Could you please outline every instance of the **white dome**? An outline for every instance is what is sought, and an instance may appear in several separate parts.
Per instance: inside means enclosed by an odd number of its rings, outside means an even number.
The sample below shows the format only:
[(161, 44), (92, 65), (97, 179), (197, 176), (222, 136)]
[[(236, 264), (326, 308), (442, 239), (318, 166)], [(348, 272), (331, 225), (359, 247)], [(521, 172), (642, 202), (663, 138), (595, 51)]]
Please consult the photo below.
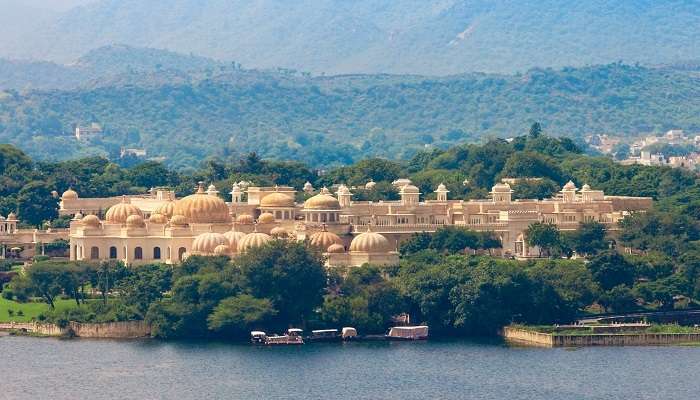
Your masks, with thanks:
[(228, 245), (223, 244), (215, 247), (213, 252), (214, 254), (219, 256), (224, 255), (228, 255), (231, 253), (230, 248)]
[(181, 215), (174, 215), (170, 220), (170, 224), (171, 226), (180, 227), (184, 227), (188, 225), (188, 221), (187, 218)]
[(79, 197), (77, 192), (71, 188), (62, 193), (61, 199), (65, 200), (66, 199), (78, 199), (78, 197)]
[(178, 215), (184, 215), (191, 223), (221, 223), (230, 222), (229, 209), (225, 202), (217, 196), (205, 193), (201, 185), (197, 192), (182, 199), (175, 202), (173, 214)]
[(130, 215), (126, 220), (126, 225), (131, 228), (140, 228), (145, 226), (145, 224), (142, 216), (138, 215)]
[(168, 217), (162, 214), (158, 213), (153, 213), (149, 218), (149, 222), (153, 223), (154, 224), (166, 224), (168, 221)]
[(275, 222), (275, 218), (273, 214), (269, 213), (265, 212), (267, 213), (263, 213), (259, 216), (258, 221), (261, 224), (270, 224)]
[(367, 190), (371, 190), (375, 188), (377, 183), (372, 180), (371, 180), (365, 184), (365, 189)]
[(228, 245), (229, 241), (223, 234), (211, 232), (209, 232), (198, 235), (193, 242), (192, 247), (192, 253), (204, 255), (213, 254), (216, 247), (220, 245)]
[(341, 244), (333, 244), (327, 248), (326, 252), (328, 253), (332, 253), (337, 254), (346, 252), (345, 251), (345, 247)]
[(241, 214), (237, 216), (236, 221), (239, 224), (252, 224), (255, 222), (253, 216), (249, 214)]
[(83, 217), (81, 221), (83, 225), (88, 227), (95, 228), (99, 227), (100, 226), (100, 222), (99, 218), (95, 215), (88, 215), (84, 217)]
[(242, 232), (232, 230), (225, 233), (223, 235), (227, 238), (229, 247), (233, 250), (235, 251), (238, 247), (238, 245), (242, 239), (246, 236), (246, 234)]
[(109, 208), (105, 216), (105, 220), (110, 223), (117, 223), (121, 224), (126, 223), (128, 217), (133, 215), (137, 215), (143, 218), (143, 215), (141, 211), (137, 206), (130, 204), (129, 200), (124, 196), (121, 202)]
[(238, 251), (242, 253), (249, 249), (261, 247), (272, 240), (272, 237), (266, 234), (258, 232), (254, 232), (247, 235), (239, 242), (238, 247)]
[(380, 234), (372, 232), (366, 232), (359, 235), (352, 240), (349, 250), (352, 252), (379, 253), (389, 252), (393, 251), (392, 246), (386, 238)]

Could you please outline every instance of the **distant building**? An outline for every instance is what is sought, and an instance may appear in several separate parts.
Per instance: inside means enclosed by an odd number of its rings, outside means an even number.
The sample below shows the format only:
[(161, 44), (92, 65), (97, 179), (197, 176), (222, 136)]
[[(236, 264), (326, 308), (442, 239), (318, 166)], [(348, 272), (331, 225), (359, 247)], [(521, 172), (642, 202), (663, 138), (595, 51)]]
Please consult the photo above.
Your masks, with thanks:
[(120, 151), (120, 158), (124, 158), (128, 156), (131, 156), (141, 158), (146, 157), (147, 153), (148, 152), (144, 149), (130, 148), (124, 148), (122, 147)]
[(75, 136), (77, 140), (82, 141), (89, 141), (102, 134), (103, 132), (102, 126), (99, 124), (94, 122), (89, 125), (77, 125), (75, 129)]

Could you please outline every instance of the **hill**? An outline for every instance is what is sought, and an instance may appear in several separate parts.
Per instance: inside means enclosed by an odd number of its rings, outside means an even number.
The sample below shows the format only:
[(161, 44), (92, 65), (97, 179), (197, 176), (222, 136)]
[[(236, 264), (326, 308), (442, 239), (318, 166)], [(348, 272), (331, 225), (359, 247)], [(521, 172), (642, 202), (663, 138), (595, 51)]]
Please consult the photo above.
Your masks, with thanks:
[[(445, 147), (463, 140), (477, 141), (485, 137), (508, 137), (521, 134), (535, 121), (541, 121), (549, 134), (580, 137), (588, 133), (636, 134), (678, 128), (693, 132), (700, 130), (700, 75), (693, 69), (655, 68), (612, 64), (603, 66), (557, 70), (538, 69), (517, 75), (465, 74), (442, 78), (383, 75), (355, 75), (318, 77), (281, 70), (267, 71), (244, 70), (237, 66), (227, 66), (188, 72), (165, 70), (125, 73), (74, 89), (19, 92), (12, 90), (0, 91), (0, 141), (18, 145), (34, 157), (60, 159), (95, 153), (115, 155), (122, 146), (146, 148), (150, 156), (164, 156), (170, 166), (193, 167), (208, 155), (227, 159), (253, 150), (266, 157), (302, 160), (316, 166), (348, 163), (369, 155), (405, 159), (426, 146)], [(76, 123), (100, 122), (107, 129), (104, 136), (87, 145), (78, 144), (70, 134)]]
[(629, 63), (663, 63), (700, 58), (700, 2), (696, 0), (591, 0), (583, 2), (559, 0), (358, 0), (350, 2), (339, 0), (263, 0), (254, 2), (243, 0), (178, 0), (156, 1), (124, 0), (96, 0), (84, 6), (38, 18), (24, 18), (21, 26), (14, 24), (5, 29), (8, 40), (0, 41), (0, 56), (23, 59), (30, 58), (69, 63), (93, 48), (119, 43), (133, 46), (162, 48), (229, 61), (235, 60), (250, 68), (282, 67), (318, 73), (386, 73), (438, 75), (477, 71), (508, 73), (539, 67), (581, 66), (622, 61)]

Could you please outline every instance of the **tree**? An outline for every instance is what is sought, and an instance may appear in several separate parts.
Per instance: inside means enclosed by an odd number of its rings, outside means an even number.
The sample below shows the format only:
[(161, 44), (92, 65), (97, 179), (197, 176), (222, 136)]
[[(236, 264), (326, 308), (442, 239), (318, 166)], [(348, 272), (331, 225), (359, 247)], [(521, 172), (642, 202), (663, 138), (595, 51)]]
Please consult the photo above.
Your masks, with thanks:
[(531, 138), (535, 139), (541, 136), (542, 132), (542, 127), (540, 123), (539, 122), (535, 122), (531, 125), (528, 136)]
[(34, 181), (25, 185), (19, 192), (17, 196), (17, 207), (19, 215), (23, 220), (35, 226), (39, 226), (45, 221), (49, 221), (55, 219), (58, 215), (58, 205), (57, 201), (51, 194), (51, 189), (44, 181)]
[(259, 326), (276, 314), (276, 311), (273, 306), (271, 301), (267, 299), (259, 299), (247, 294), (242, 294), (237, 296), (224, 299), (217, 305), (207, 319), (209, 329), (219, 333), (228, 333), (235, 336), (242, 336), (251, 329)]
[(636, 300), (631, 289), (627, 286), (623, 285), (618, 285), (603, 293), (599, 299), (599, 304), (608, 311), (620, 312), (633, 311), (636, 307)]
[(50, 262), (40, 262), (33, 265), (29, 268), (26, 275), (29, 282), (29, 286), (33, 292), (41, 296), (51, 309), (55, 308), (54, 298), (61, 294), (63, 289), (61, 285), (61, 276), (65, 273), (63, 265)]
[(122, 279), (117, 288), (123, 301), (129, 304), (135, 305), (141, 314), (145, 314), (149, 307), (153, 302), (162, 298), (164, 293), (172, 288), (172, 271), (170, 267), (163, 264), (148, 264), (132, 268), (130, 275)]
[(558, 229), (555, 224), (537, 222), (530, 225), (525, 232), (525, 238), (527, 245), (532, 247), (536, 246), (539, 247), (539, 256), (541, 257), (544, 251), (545, 254), (549, 256), (551, 254), (551, 250), (557, 246), (560, 242), (560, 234)]
[(621, 255), (615, 251), (606, 251), (591, 259), (587, 266), (591, 272), (594, 279), (604, 290), (610, 290), (615, 287), (622, 285), (630, 287), (634, 282), (635, 276), (635, 270), (634, 265), (630, 263)]
[(604, 225), (596, 221), (589, 221), (585, 222), (581, 222), (577, 231), (573, 232), (570, 236), (570, 242), (574, 250), (581, 254), (595, 254), (600, 251), (604, 250), (608, 248), (608, 244), (605, 240), (606, 233), (606, 229)]
[(272, 301), (273, 306), (278, 312), (278, 318), (285, 323), (304, 323), (315, 308), (321, 304), (326, 282), (326, 275), (321, 254), (309, 249), (302, 243), (277, 240), (253, 251), (247, 252), (236, 261), (248, 282), (250, 293), (257, 298), (266, 298)]

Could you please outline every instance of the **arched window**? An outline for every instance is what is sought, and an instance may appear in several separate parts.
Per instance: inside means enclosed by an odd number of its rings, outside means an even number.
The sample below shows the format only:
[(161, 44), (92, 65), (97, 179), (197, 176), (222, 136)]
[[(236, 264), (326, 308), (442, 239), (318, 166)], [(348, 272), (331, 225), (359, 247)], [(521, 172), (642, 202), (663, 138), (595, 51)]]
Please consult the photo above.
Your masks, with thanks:
[(183, 260), (183, 257), (186, 252), (186, 248), (184, 247), (180, 247), (178, 250), (178, 260), (181, 261)]
[(109, 258), (111, 259), (115, 259), (118, 257), (117, 253), (117, 249), (115, 246), (111, 246), (109, 250)]
[(99, 248), (95, 246), (92, 246), (90, 250), (90, 259), (94, 260), (99, 259)]
[(153, 259), (158, 260), (162, 259), (161, 258), (161, 251), (160, 247), (154, 247), (153, 250)]
[(134, 250), (134, 259), (139, 260), (143, 259), (143, 251), (141, 247), (136, 247)]

